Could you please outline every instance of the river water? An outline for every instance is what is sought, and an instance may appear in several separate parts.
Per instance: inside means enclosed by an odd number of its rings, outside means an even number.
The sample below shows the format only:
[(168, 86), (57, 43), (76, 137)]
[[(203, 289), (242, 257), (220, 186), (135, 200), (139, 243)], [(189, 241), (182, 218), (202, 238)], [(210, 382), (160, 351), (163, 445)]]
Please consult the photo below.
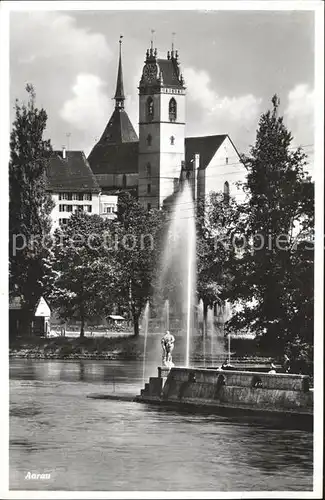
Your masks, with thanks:
[[(133, 402), (92, 399), (86, 397), (93, 393), (139, 393), (142, 386), (142, 362), (24, 360), (10, 359), (10, 489), (30, 490), (141, 491), (311, 491), (313, 486), (313, 437), (311, 431), (287, 428), (277, 423), (265, 422), (246, 417), (231, 417), (172, 410)], [(50, 474), (47, 479), (28, 479), (28, 472), (36, 474)], [(156, 367), (148, 366), (146, 377), (156, 374)]]

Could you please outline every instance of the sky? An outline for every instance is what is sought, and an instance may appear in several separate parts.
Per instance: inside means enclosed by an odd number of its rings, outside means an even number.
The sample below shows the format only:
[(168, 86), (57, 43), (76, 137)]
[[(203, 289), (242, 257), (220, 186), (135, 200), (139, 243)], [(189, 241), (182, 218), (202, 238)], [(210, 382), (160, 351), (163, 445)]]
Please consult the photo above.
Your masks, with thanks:
[(275, 92), (280, 98), (280, 112), (294, 137), (294, 145), (303, 145), (312, 163), (314, 141), (314, 11), (176, 11), (129, 11), (75, 11), (38, 11), (10, 12), (10, 81), (11, 123), (14, 117), (14, 100), (26, 100), (25, 84), (29, 82), (35, 86), (37, 106), (44, 107), (48, 114), (47, 134), (56, 150), (65, 145), (72, 149), (82, 149), (87, 155), (102, 133), (113, 111), (118, 59), (118, 39), (123, 34), (123, 68), (126, 97), (125, 106), (134, 127), (138, 131), (138, 86), (144, 63), (145, 53), (150, 44), (151, 30), (155, 30), (154, 41), (159, 57), (165, 57), (171, 46), (173, 32), (187, 89), (186, 112), (186, 136), (229, 134), (240, 153), (247, 153), (250, 145), (254, 143), (260, 115), (271, 107), (271, 98)]

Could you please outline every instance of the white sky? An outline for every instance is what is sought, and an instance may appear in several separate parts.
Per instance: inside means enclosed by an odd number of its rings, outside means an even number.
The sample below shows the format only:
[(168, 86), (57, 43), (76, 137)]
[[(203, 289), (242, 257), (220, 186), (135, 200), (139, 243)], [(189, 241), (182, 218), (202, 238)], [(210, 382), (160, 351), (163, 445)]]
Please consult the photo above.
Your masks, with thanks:
[(67, 143), (66, 133), (71, 133), (69, 141), (71, 149), (82, 149), (88, 154), (109, 120), (114, 104), (111, 98), (115, 92), (119, 35), (123, 34), (123, 59), (124, 85), (127, 96), (126, 107), (134, 127), (138, 130), (138, 85), (142, 70), (146, 50), (150, 43), (151, 29), (155, 30), (155, 43), (160, 57), (164, 57), (171, 44), (172, 32), (176, 32), (175, 41), (187, 87), (187, 136), (225, 133), (229, 134), (240, 152), (245, 152), (254, 141), (259, 115), (271, 106), (270, 99), (275, 92), (279, 95), (281, 102), (280, 112), (285, 115), (285, 121), (295, 138), (295, 144), (305, 145), (311, 160), (314, 151), (313, 110), (314, 80), (314, 12), (310, 11), (168, 11), (39, 11), (12, 12), (10, 22), (10, 88), (12, 109), (15, 98), (25, 99), (25, 83), (30, 82), (35, 86), (38, 104), (48, 111), (48, 134), (55, 149)]

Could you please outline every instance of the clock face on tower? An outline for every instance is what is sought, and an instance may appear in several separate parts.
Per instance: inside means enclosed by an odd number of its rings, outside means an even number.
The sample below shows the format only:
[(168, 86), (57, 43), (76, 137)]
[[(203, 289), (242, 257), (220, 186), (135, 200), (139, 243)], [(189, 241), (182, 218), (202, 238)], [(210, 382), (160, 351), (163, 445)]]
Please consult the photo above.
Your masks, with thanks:
[(157, 68), (156, 64), (149, 64), (145, 66), (143, 73), (143, 75), (145, 79), (148, 83), (151, 83), (157, 79)]

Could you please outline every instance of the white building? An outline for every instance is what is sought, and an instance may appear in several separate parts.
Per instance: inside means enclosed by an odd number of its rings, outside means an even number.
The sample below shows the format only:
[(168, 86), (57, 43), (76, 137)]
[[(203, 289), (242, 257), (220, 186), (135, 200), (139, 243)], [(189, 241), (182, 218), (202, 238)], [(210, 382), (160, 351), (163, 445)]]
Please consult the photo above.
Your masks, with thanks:
[(48, 165), (47, 174), (47, 188), (50, 193), (55, 204), (51, 214), (52, 224), (52, 231), (67, 224), (71, 214), (79, 211), (83, 211), (92, 214), (102, 215), (103, 217), (114, 218), (114, 213), (117, 209), (117, 196), (110, 196), (104, 195), (102, 199), (99, 186), (84, 154), (82, 151), (66, 151), (63, 147), (63, 151), (54, 151)]
[(100, 216), (106, 219), (110, 219), (111, 220), (115, 218), (116, 218), (116, 216), (118, 205), (118, 196), (114, 195), (100, 194), (99, 213)]

